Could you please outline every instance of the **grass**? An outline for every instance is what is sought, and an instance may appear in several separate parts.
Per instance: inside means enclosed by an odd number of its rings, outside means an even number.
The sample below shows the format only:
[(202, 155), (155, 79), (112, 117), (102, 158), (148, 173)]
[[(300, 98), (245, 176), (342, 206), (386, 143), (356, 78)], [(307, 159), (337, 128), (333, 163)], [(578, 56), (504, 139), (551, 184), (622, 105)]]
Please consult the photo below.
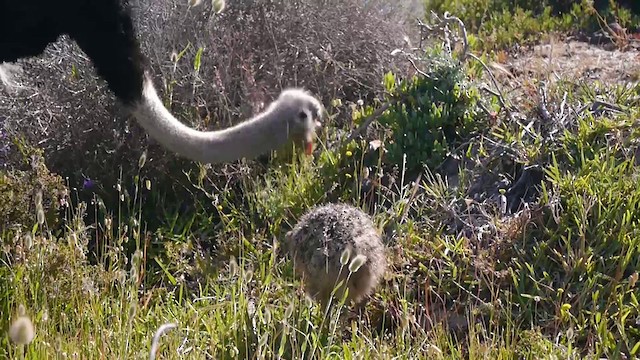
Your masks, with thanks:
[[(146, 154), (138, 162), (138, 175), (101, 186), (90, 202), (79, 202), (79, 192), (47, 169), (38, 151), (18, 141), (26, 163), (0, 171), (0, 246), (0, 358), (149, 358), (156, 330), (167, 329), (157, 340), (155, 358), (181, 358), (476, 359), (635, 358), (640, 350), (638, 273), (640, 266), (640, 186), (636, 155), (639, 143), (640, 85), (594, 83), (579, 79), (565, 79), (547, 84), (524, 78), (534, 95), (544, 87), (545, 101), (532, 94), (506, 109), (516, 96), (498, 100), (499, 91), (481, 91), (483, 68), (473, 59), (451, 67), (458, 59), (439, 49), (411, 55), (413, 69), (430, 68), (411, 77), (390, 74), (381, 80), (389, 91), (381, 101), (393, 103), (365, 137), (346, 142), (339, 128), (325, 127), (317, 154), (310, 159), (290, 151), (280, 152), (264, 163), (240, 161), (224, 173), (217, 167), (198, 165), (185, 172), (190, 196), (179, 204), (154, 186), (154, 178), (145, 178)], [(343, 201), (367, 209), (384, 236), (391, 265), (382, 284), (362, 309), (337, 299), (328, 311), (306, 297), (288, 256), (279, 248), (279, 241), (303, 213), (318, 203)], [(22, 310), (34, 325), (35, 337), (27, 344), (17, 344), (11, 329)], [(541, 167), (545, 179), (524, 188), (537, 196), (528, 197), (513, 190), (532, 164)], [(350, 125), (360, 125), (381, 103), (375, 102), (354, 105)], [(521, 196), (526, 198), (526, 205), (507, 211)], [(419, 136), (426, 131), (435, 140), (431, 144)], [(403, 133), (416, 132), (411, 141), (403, 141)], [(435, 58), (442, 60), (439, 67), (428, 67)]]
[(453, 1), (425, 0), (427, 10), (440, 14), (447, 11), (462, 19), (473, 34), (470, 38), (470, 45), (474, 50), (490, 52), (534, 44), (547, 40), (553, 35), (559, 35), (589, 33), (601, 29), (609, 31), (606, 24), (613, 22), (619, 23), (622, 27), (637, 28), (639, 14), (634, 14), (628, 9), (619, 5), (616, 1), (595, 3), (587, 0), (569, 2), (552, 0), (538, 1), (523, 0), (510, 2), (499, 0), (459, 0)]
[[(313, 302), (301, 295), (300, 285), (293, 281), (291, 265), (278, 254), (277, 243), (263, 233), (249, 239), (242, 236), (232, 237), (241, 253), (197, 280), (197, 284), (174, 276), (161, 264), (153, 273), (146, 272), (151, 266), (144, 264), (159, 260), (148, 256), (141, 224), (124, 231), (122, 222), (95, 224), (115, 234), (102, 236), (104, 250), (98, 264), (90, 264), (86, 257), (87, 229), (79, 220), (69, 228), (65, 237), (57, 239), (43, 228), (35, 226), (33, 231), (13, 237), (11, 258), (17, 261), (2, 267), (0, 290), (3, 307), (2, 327), (6, 329), (21, 304), (35, 325), (36, 339), (26, 347), (14, 346), (5, 334), (2, 341), (3, 354), (11, 359), (23, 355), (27, 358), (75, 357), (86, 358), (144, 358), (148, 356), (152, 335), (163, 323), (172, 322), (179, 326), (161, 338), (159, 353), (164, 358), (310, 358), (387, 358), (402, 354), (416, 354), (418, 358), (440, 358), (443, 353), (462, 358), (456, 340), (439, 327), (427, 332), (416, 327), (416, 321), (408, 316), (418, 305), (404, 298), (412, 290), (411, 285), (398, 280), (396, 290), (385, 289), (387, 299), (395, 298), (401, 314), (396, 331), (386, 335), (379, 334), (374, 325), (390, 326), (374, 318), (382, 316), (379, 302), (372, 307), (372, 313), (344, 318), (338, 316), (345, 308), (338, 298), (338, 307), (327, 314)], [(468, 334), (469, 355), (511, 354), (512, 327), (489, 333), (496, 338), (485, 339), (487, 329), (481, 328)], [(136, 243), (135, 250), (128, 259), (121, 250), (129, 242)], [(77, 209), (75, 216), (80, 217), (84, 209)], [(192, 238), (194, 234), (188, 232), (184, 238)], [(279, 180), (287, 180), (284, 173)], [(286, 181), (278, 185), (290, 186)]]

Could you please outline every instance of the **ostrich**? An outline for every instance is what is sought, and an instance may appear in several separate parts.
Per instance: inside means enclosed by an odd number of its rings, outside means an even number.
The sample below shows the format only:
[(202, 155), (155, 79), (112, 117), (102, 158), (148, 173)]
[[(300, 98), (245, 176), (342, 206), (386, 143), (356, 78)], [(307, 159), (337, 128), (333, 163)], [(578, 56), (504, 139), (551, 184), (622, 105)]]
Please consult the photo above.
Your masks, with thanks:
[(278, 148), (291, 140), (303, 147), (308, 155), (312, 152), (316, 129), (321, 125), (324, 109), (320, 102), (306, 91), (298, 88), (287, 88), (260, 114), (235, 126), (218, 131), (198, 131), (185, 125), (178, 120), (165, 108), (157, 94), (150, 76), (148, 59), (143, 55), (133, 27), (130, 5), (127, 0), (0, 0), (0, 63), (16, 61), (21, 58), (36, 56), (42, 53), (47, 45), (55, 41), (63, 34), (67, 34), (75, 41), (91, 60), (99, 76), (105, 80), (109, 88), (131, 113), (149, 135), (169, 150), (192, 160), (207, 163), (227, 162), (243, 158), (253, 158)]
[[(327, 204), (313, 208), (301, 218), (294, 228), (285, 235), (284, 247), (293, 258), (295, 273), (303, 278), (307, 294), (319, 300), (324, 306), (328, 305), (333, 290), (340, 281), (346, 281), (336, 294), (339, 299), (344, 295), (344, 288), (348, 289), (347, 300), (359, 305), (365, 297), (371, 294), (383, 277), (387, 264), (385, 249), (380, 236), (369, 216), (358, 208), (344, 204)], [(354, 262), (365, 260), (357, 271), (352, 272)]]

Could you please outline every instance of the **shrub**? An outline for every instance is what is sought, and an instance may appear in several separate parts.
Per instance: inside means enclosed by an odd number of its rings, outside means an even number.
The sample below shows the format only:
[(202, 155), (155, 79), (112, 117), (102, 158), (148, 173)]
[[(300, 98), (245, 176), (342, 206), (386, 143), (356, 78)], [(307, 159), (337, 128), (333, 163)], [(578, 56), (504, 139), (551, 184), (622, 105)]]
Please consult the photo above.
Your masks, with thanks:
[(68, 196), (68, 190), (61, 177), (51, 173), (46, 167), (41, 151), (23, 146), (20, 146), (24, 158), (22, 167), (10, 170), (0, 170), (0, 219), (4, 219), (0, 223), (0, 234), (4, 233), (8, 227), (14, 228), (16, 226), (26, 229), (39, 222), (38, 216), (44, 216), (52, 226), (56, 224), (58, 219), (57, 212), (61, 206), (67, 204)]
[[(373, 95), (380, 90), (380, 79), (385, 70), (393, 66), (389, 50), (403, 41), (404, 30), (398, 23), (408, 12), (404, 6), (385, 6), (385, 2), (300, 1), (296, 2), (274, 1), (233, 2), (222, 14), (214, 15), (209, 7), (188, 8), (187, 2), (167, 2), (141, 1), (134, 14), (144, 52), (150, 57), (161, 93), (172, 111), (191, 126), (202, 129), (225, 127), (256, 112), (277, 95), (285, 86), (304, 86), (325, 99), (341, 97), (347, 100)], [(47, 48), (43, 56), (22, 60), (24, 75), (18, 77), (24, 87), (16, 94), (0, 93), (0, 105), (10, 137), (22, 134), (43, 149), (51, 169), (70, 177), (72, 185), (80, 185), (85, 177), (97, 180), (107, 186), (112, 186), (120, 176), (120, 165), (125, 176), (137, 172), (137, 158), (149, 146), (148, 158), (153, 165), (150, 175), (158, 186), (168, 173), (180, 173), (170, 169), (182, 168), (191, 164), (167, 154), (154, 142), (143, 141), (146, 134), (137, 126), (130, 126), (119, 106), (96, 75), (90, 63), (75, 44), (65, 38)]]
[[(491, 50), (518, 45), (519, 46), (538, 42), (550, 32), (569, 32), (573, 33), (590, 32), (600, 29), (603, 25), (598, 19), (595, 10), (608, 22), (617, 21), (622, 27), (637, 27), (639, 17), (632, 15), (632, 10), (638, 12), (633, 7), (632, 3), (619, 2), (604, 0), (595, 2), (586, 0), (579, 1), (549, 0), (539, 1), (523, 0), (515, 1), (493, 0), (459, 0), (455, 1), (427, 0), (425, 9), (441, 14), (447, 11), (458, 17), (464, 22), (470, 31), (478, 35), (481, 41), (474, 42), (474, 46), (483, 50)], [(622, 7), (619, 3), (625, 3)]]
[[(607, 149), (590, 159), (585, 158), (576, 170), (561, 174), (558, 165), (550, 166), (548, 172), (551, 184), (542, 201), (549, 206), (543, 227), (529, 233), (525, 242), (516, 244), (513, 269), (513, 278), (517, 302), (523, 310), (525, 318), (549, 327), (575, 328), (575, 343), (607, 353), (629, 353), (640, 340), (640, 334), (637, 330), (637, 320), (640, 315), (637, 299), (640, 293), (636, 285), (640, 256), (638, 235), (640, 221), (640, 188), (636, 180), (638, 172), (632, 161), (618, 161)], [(591, 339), (599, 339), (594, 344)]]
[(482, 124), (482, 115), (478, 106), (479, 96), (478, 89), (468, 80), (463, 66), (456, 60), (438, 50), (427, 50), (422, 60), (422, 68), (427, 69), (423, 73), (401, 81), (397, 85), (394, 75), (390, 73), (385, 76), (386, 89), (394, 96), (401, 100), (394, 103), (380, 118), (380, 122), (392, 130), (391, 140), (387, 146), (389, 163), (402, 165), (406, 153), (406, 170), (412, 172), (419, 171), (424, 166), (431, 168), (440, 165), (449, 151), (457, 146)]

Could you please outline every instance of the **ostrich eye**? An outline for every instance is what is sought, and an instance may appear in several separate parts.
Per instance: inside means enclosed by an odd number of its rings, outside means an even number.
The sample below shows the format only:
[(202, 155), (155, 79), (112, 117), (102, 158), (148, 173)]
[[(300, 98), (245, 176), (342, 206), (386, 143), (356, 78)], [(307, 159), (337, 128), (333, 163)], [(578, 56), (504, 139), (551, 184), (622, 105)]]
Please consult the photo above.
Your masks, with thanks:
[(298, 116), (299, 120), (303, 120), (307, 119), (307, 113), (303, 111), (299, 112)]

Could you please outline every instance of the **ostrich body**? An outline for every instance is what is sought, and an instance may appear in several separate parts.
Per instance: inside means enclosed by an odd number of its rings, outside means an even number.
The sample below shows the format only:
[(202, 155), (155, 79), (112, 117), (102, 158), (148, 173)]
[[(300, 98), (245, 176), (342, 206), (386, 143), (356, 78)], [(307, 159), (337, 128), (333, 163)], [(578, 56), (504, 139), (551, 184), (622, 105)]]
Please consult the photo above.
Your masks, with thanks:
[[(304, 279), (306, 292), (324, 305), (328, 304), (332, 292), (340, 281), (347, 281), (336, 294), (340, 299), (346, 286), (348, 290), (347, 301), (351, 300), (357, 304), (372, 293), (381, 280), (387, 267), (385, 249), (380, 236), (370, 217), (358, 208), (344, 204), (326, 204), (312, 209), (302, 217), (293, 229), (285, 235), (285, 247), (293, 258), (295, 271)], [(367, 259), (356, 272), (350, 273), (349, 266), (352, 260), (361, 254)], [(349, 259), (345, 266), (341, 262), (341, 258), (346, 250), (350, 254)]]
[(320, 124), (324, 109), (317, 99), (301, 89), (287, 89), (260, 114), (233, 127), (218, 131), (204, 132), (189, 128), (178, 120), (165, 108), (157, 94), (148, 71), (149, 67), (147, 58), (143, 55), (134, 31), (128, 0), (32, 0), (28, 1), (0, 0), (0, 63), (16, 61), (21, 58), (36, 56), (42, 53), (47, 45), (55, 41), (63, 34), (67, 34), (75, 41), (91, 60), (99, 76), (107, 82), (109, 88), (132, 113), (139, 123), (151, 137), (173, 152), (193, 160), (208, 163), (226, 162), (242, 158), (252, 158), (278, 148), (291, 140), (300, 143), (309, 154), (312, 150), (315, 131)]

